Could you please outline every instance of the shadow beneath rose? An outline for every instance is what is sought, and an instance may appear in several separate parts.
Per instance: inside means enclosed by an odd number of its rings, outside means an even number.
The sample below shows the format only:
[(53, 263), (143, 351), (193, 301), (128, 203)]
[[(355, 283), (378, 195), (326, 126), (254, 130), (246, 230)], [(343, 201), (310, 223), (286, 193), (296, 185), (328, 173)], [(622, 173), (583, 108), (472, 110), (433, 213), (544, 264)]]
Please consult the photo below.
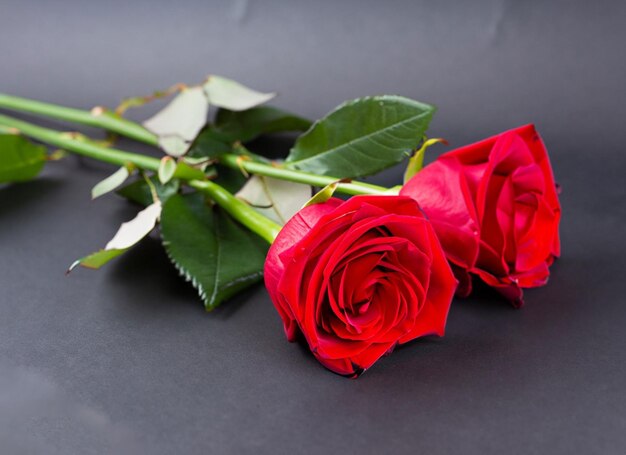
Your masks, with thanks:
[[(474, 347), (467, 352), (462, 362), (470, 365), (481, 350), (492, 351), (496, 348), (492, 340), (482, 340), (477, 334), (486, 332), (495, 325), (514, 332), (522, 323), (520, 312), (498, 293), (482, 283), (476, 283), (472, 296), (463, 299), (455, 298), (451, 305), (445, 336), (441, 337), (434, 335), (424, 336), (395, 347), (391, 353), (384, 355), (371, 367), (359, 377), (359, 382), (368, 381), (379, 382), (381, 377), (388, 377), (393, 372), (392, 376), (403, 375), (410, 371), (415, 374), (422, 368), (435, 368), (430, 372), (431, 376), (437, 370), (442, 358), (449, 358), (456, 342), (462, 342)], [(323, 368), (311, 353), (305, 338), (301, 334), (296, 343), (302, 356), (319, 368)], [(455, 363), (462, 360), (457, 358)]]
[(466, 305), (476, 311), (489, 313), (496, 312), (500, 313), (501, 311), (515, 312), (516, 309), (510, 304), (508, 300), (495, 290), (479, 280), (474, 279), (471, 295), (465, 298), (459, 298), (455, 297), (453, 300), (452, 306), (459, 305)]

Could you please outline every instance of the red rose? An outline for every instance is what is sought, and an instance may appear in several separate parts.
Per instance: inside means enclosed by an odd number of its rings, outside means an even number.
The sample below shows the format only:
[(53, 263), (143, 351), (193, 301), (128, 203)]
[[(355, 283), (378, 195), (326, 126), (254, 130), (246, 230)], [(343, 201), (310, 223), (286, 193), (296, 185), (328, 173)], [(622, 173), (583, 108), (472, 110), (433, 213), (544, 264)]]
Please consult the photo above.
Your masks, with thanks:
[(356, 377), (397, 345), (428, 334), (443, 335), (448, 311), (456, 286), (456, 282), (432, 227), (422, 213), (417, 203), (410, 198), (398, 196), (356, 196), (346, 201), (334, 198), (302, 209), (284, 227), (269, 250), (264, 272), (267, 289), (283, 321), (288, 340), (293, 341), (302, 333), (315, 357), (327, 368), (339, 374)]
[(445, 154), (416, 174), (400, 192), (417, 200), (431, 221), (460, 283), (457, 295), (468, 295), (471, 291), (471, 274), (476, 275), (486, 283), (499, 291), (516, 306), (522, 306), (522, 289), (544, 285), (549, 277), (549, 267), (560, 253), (558, 229), (560, 217), (560, 206), (549, 160), (544, 144), (532, 125), (527, 125), (458, 149)]

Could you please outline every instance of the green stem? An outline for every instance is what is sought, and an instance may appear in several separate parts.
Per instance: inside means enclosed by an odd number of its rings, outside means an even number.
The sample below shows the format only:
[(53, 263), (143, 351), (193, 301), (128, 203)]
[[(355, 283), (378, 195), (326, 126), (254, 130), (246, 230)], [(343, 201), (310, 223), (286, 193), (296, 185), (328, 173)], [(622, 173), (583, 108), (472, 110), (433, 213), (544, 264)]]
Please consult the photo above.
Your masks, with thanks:
[[(112, 131), (150, 145), (158, 145), (158, 137), (137, 123), (117, 116), (108, 111), (103, 111), (97, 115), (92, 112), (70, 108), (23, 98), (7, 95), (0, 93), (0, 106), (14, 110), (33, 113), (90, 126), (97, 127)], [(331, 176), (323, 176), (296, 170), (287, 169), (278, 164), (273, 165), (247, 160), (239, 159), (238, 155), (232, 154), (225, 154), (220, 159), (221, 163), (232, 168), (245, 170), (246, 172), (309, 185), (321, 187), (334, 183), (341, 179)], [(348, 183), (340, 183), (335, 191), (349, 195), (389, 193), (389, 189), (384, 187), (361, 182), (356, 181)], [(39, 138), (45, 142), (50, 142), (45, 139)]]
[[(120, 166), (130, 163), (143, 170), (158, 171), (160, 160), (156, 158), (109, 148), (98, 145), (83, 137), (78, 138), (74, 135), (38, 126), (6, 116), (0, 114), (0, 127), (13, 128), (17, 129), (21, 134), (64, 149), (71, 152), (101, 161)], [(281, 229), (280, 226), (262, 215), (220, 186), (210, 181), (194, 180), (189, 180), (188, 185), (205, 193), (241, 223), (270, 243), (271, 244)]]
[(105, 129), (139, 141), (152, 145), (158, 145), (158, 140), (157, 136), (135, 122), (125, 119), (103, 108), (95, 108), (91, 111), (76, 109), (19, 97), (0, 93), (0, 107), (12, 110), (37, 114), (66, 121)]
[(22, 134), (68, 151), (95, 159), (101, 161), (121, 166), (131, 163), (137, 167), (145, 170), (158, 171), (160, 160), (152, 157), (123, 151), (98, 145), (80, 135), (76, 135), (71, 133), (65, 133), (42, 127), (6, 116), (0, 114), (0, 125), (16, 129)]
[(193, 180), (188, 182), (190, 186), (206, 193), (218, 204), (242, 224), (263, 238), (271, 244), (281, 230), (281, 226), (252, 209), (249, 205), (237, 198), (221, 186), (211, 181), (203, 181)]
[[(247, 160), (236, 154), (224, 154), (219, 157), (220, 163), (234, 169), (241, 169), (253, 174), (261, 175), (274, 178), (321, 187), (337, 182), (339, 178), (328, 176), (324, 176), (306, 172), (287, 169), (279, 165), (274, 165)], [(389, 189), (381, 186), (356, 181), (348, 183), (339, 183), (335, 191), (350, 195), (389, 193)]]

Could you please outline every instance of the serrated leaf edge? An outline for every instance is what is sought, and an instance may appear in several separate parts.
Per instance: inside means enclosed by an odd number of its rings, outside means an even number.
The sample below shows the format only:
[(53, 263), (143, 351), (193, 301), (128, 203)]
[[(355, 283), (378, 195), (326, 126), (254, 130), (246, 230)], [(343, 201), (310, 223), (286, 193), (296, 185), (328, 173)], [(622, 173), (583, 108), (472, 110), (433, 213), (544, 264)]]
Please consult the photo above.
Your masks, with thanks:
[[(161, 233), (162, 244), (164, 247), (167, 257), (178, 272), (180, 276), (184, 278), (186, 282), (190, 282), (194, 288), (198, 291), (199, 296), (203, 302), (206, 310), (211, 311), (220, 305), (214, 301), (217, 293), (217, 284), (214, 288), (214, 291), (209, 299), (206, 291), (200, 282), (184, 267), (177, 262), (172, 256), (169, 249), (170, 241), (165, 238), (162, 231)], [(244, 282), (256, 280), (264, 275), (262, 271), (243, 276), (229, 282), (223, 289), (227, 289), (233, 286)], [(222, 250), (218, 247), (218, 251)]]

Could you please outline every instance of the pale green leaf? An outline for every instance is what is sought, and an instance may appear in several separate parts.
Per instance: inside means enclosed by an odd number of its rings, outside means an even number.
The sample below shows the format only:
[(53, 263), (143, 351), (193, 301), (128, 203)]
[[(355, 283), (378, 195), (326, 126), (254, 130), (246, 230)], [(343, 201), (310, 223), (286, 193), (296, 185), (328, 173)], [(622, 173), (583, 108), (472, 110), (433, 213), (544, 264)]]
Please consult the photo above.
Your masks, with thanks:
[(257, 106), (266, 102), (275, 97), (276, 93), (262, 93), (251, 89), (235, 81), (220, 76), (212, 75), (207, 78), (203, 87), (210, 104), (216, 106), (234, 111), (242, 111)]
[(107, 244), (105, 248), (107, 250), (128, 248), (134, 245), (151, 232), (159, 218), (162, 207), (160, 201), (156, 201), (138, 213), (135, 218), (127, 222), (122, 223), (119, 229), (113, 238)]
[(283, 225), (296, 213), (304, 206), (311, 197), (312, 190), (310, 186), (272, 178), (263, 176), (253, 175), (237, 193), (236, 196), (245, 201), (263, 215), (282, 225)]
[(160, 201), (156, 201), (138, 213), (135, 218), (122, 224), (113, 238), (107, 244), (105, 248), (75, 261), (68, 270), (68, 273), (78, 265), (96, 269), (99, 268), (111, 260), (121, 255), (149, 234), (154, 228), (160, 216), (162, 207)]
[(161, 159), (158, 170), (158, 177), (161, 184), (165, 184), (169, 182), (172, 178), (177, 168), (177, 163), (171, 156), (166, 156)]
[(164, 152), (173, 157), (179, 157), (185, 155), (189, 148), (191, 143), (185, 140), (177, 135), (165, 135), (158, 138), (159, 145)]
[(209, 105), (205, 94), (202, 87), (193, 87), (182, 90), (167, 106), (142, 124), (150, 131), (159, 136), (177, 136), (186, 141), (192, 141), (206, 123)]
[(114, 190), (120, 186), (128, 177), (130, 173), (127, 167), (123, 166), (117, 170), (117, 171), (101, 181), (92, 188), (91, 192), (92, 200)]

